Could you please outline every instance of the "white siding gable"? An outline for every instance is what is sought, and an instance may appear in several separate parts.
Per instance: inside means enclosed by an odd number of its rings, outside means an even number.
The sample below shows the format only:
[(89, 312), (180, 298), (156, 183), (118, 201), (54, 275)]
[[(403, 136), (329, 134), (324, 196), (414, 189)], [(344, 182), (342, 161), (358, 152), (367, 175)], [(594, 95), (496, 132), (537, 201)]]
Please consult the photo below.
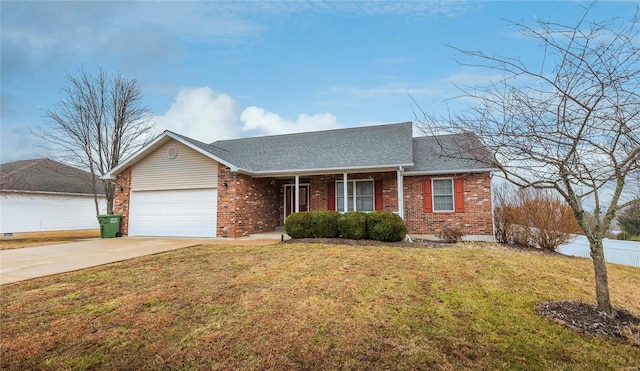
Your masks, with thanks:
[(218, 163), (210, 158), (175, 140), (170, 140), (136, 164), (132, 167), (131, 186), (132, 191), (149, 190), (178, 189), (213, 188), (217, 188), (218, 174)]

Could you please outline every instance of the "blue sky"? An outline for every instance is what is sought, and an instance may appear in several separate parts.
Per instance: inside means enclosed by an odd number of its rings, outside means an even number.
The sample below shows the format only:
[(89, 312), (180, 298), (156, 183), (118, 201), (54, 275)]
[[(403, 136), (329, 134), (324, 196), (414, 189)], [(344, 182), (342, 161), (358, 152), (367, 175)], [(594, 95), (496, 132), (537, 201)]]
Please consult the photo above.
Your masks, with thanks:
[[(1, 142), (0, 163), (52, 155), (42, 148), (29, 129), (46, 125), (42, 109), (53, 107), (60, 98), (59, 89), (65, 82), (65, 72), (74, 74), (81, 65), (92, 74), (101, 67), (110, 75), (120, 74), (138, 80), (159, 131), (169, 129), (205, 142), (222, 139), (409, 121), (415, 121), (413, 98), (427, 112), (442, 112), (448, 105), (452, 110), (464, 109), (464, 102), (446, 101), (458, 94), (452, 83), (472, 85), (491, 80), (486, 71), (465, 67), (455, 61), (461, 56), (447, 45), (518, 58), (534, 66), (539, 62), (542, 51), (537, 44), (522, 37), (505, 19), (528, 22), (536, 18), (567, 23), (574, 23), (587, 3), (571, 1), (528, 2), (524, 1), (325, 2), (66, 2), (1, 1)], [(636, 1), (614, 2), (597, 3), (591, 15), (596, 19), (627, 16), (635, 11), (638, 5)]]

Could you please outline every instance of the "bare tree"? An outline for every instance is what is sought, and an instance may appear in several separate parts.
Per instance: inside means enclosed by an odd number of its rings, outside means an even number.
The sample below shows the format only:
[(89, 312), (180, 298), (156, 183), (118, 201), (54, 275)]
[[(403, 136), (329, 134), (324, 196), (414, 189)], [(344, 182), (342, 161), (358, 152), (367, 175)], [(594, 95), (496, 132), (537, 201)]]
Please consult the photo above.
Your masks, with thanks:
[[(141, 89), (135, 79), (128, 79), (120, 75), (110, 79), (101, 68), (94, 77), (81, 68), (75, 76), (67, 74), (67, 85), (61, 89), (62, 96), (59, 102), (52, 108), (44, 110), (48, 125), (36, 129), (35, 134), (42, 138), (60, 159), (77, 167), (88, 169), (91, 173), (101, 176), (117, 165), (124, 158), (130, 155), (151, 139), (155, 133), (155, 127), (151, 120), (152, 114), (144, 104)], [(107, 200), (107, 214), (113, 214), (114, 186), (109, 180), (101, 180)], [(96, 183), (92, 183), (97, 215), (99, 211)]]
[[(640, 58), (638, 21), (637, 14), (629, 20), (618, 18), (602, 21), (590, 21), (589, 16), (595, 9), (594, 4), (585, 8), (580, 19), (573, 26), (535, 19), (531, 27), (521, 22), (510, 22), (525, 36), (545, 46), (543, 63), (534, 68), (519, 59), (486, 54), (482, 52), (457, 49), (465, 60), (460, 63), (501, 75), (499, 80), (478, 87), (458, 86), (463, 97), (474, 102), (463, 112), (443, 115), (427, 114), (422, 110), (418, 125), (426, 132), (463, 132), (479, 138), (484, 148), (476, 148), (473, 140), (459, 142), (456, 150), (448, 151), (447, 156), (487, 161), (483, 156), (483, 149), (490, 151), (491, 165), (500, 168), (507, 180), (522, 188), (555, 189), (570, 206), (577, 222), (590, 243), (590, 255), (594, 264), (597, 307), (600, 312), (615, 315), (611, 308), (607, 270), (605, 263), (602, 240), (618, 210), (631, 203), (640, 194), (635, 176), (639, 173), (640, 144)], [(585, 208), (593, 208), (594, 223), (590, 224)]]

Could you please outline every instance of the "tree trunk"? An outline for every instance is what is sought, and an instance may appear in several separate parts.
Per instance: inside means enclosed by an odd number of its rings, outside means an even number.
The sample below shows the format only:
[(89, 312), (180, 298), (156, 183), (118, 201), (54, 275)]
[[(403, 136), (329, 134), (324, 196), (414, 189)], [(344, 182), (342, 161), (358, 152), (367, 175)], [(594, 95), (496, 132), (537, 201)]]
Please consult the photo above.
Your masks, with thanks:
[(105, 189), (106, 207), (106, 214), (111, 215), (113, 214), (114, 202), (116, 188), (111, 182), (111, 181), (106, 180), (108, 181), (103, 181), (104, 189)]
[(590, 239), (590, 254), (593, 261), (595, 273), (596, 296), (597, 300), (597, 307), (599, 312), (603, 312), (612, 315), (608, 282), (608, 277), (603, 248), (602, 239)]
[(96, 213), (96, 216), (100, 215), (99, 203), (97, 194), (95, 190), (93, 196)]
[(107, 197), (107, 214), (112, 215), (113, 213), (113, 197)]

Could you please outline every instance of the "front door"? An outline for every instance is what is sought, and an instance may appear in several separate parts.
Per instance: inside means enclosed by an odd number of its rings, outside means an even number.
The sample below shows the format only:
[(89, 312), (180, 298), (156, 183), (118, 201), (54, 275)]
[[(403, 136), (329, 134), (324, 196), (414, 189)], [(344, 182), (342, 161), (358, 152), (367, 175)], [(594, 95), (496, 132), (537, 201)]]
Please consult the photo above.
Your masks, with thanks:
[[(295, 185), (284, 185), (284, 218), (286, 219), (287, 216), (295, 212)], [(299, 185), (299, 212), (309, 211), (309, 184), (305, 185)]]

